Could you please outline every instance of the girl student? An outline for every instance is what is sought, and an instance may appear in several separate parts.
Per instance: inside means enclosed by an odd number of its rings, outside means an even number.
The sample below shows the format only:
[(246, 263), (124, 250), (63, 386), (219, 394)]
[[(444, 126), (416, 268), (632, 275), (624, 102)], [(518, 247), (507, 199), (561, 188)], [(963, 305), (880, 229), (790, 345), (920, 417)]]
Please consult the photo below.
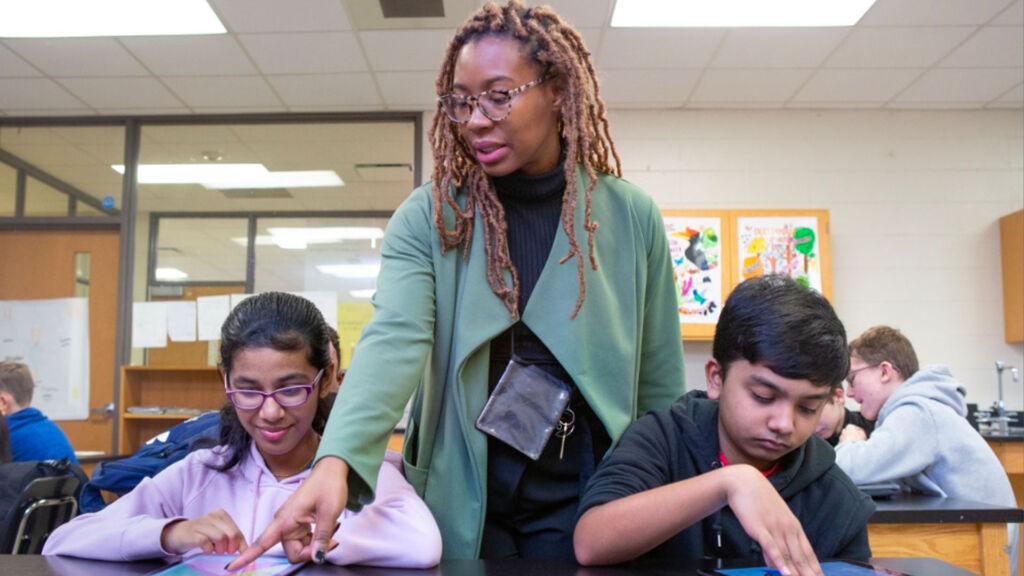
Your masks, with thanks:
[[(97, 513), (81, 515), (57, 529), (47, 540), (43, 553), (106, 560), (128, 561), (206, 553), (231, 554), (244, 551), (255, 536), (269, 524), (275, 512), (308, 475), (327, 416), (326, 376), (336, 370), (329, 353), (328, 327), (314, 304), (300, 297), (272, 291), (245, 299), (230, 313), (222, 328), (220, 348), (222, 377), (229, 402), (221, 411), (220, 444), (211, 449), (196, 450)], [(441, 536), (432, 515), (401, 474), (399, 456), (390, 452), (378, 471), (376, 500), (358, 512), (346, 511), (327, 523), (341, 522), (326, 560), (335, 564), (360, 564), (397, 567), (430, 567), (440, 562)], [(284, 555), (279, 547), (270, 554)]]
[[(579, 494), (597, 463), (637, 415), (667, 406), (685, 392), (682, 348), (672, 267), (661, 215), (650, 197), (623, 179), (589, 53), (580, 34), (547, 6), (529, 7), (514, 0), (502, 5), (487, 3), (458, 29), (445, 51), (435, 85), (438, 104), (429, 134), (433, 157), (432, 180), (413, 192), (396, 211), (385, 234), (373, 316), (358, 343), (310, 476), (277, 514), (274, 522), (231, 567), (240, 565), (281, 540), (291, 560), (319, 558), (331, 539), (331, 525), (318, 522), (314, 534), (305, 518), (336, 518), (342, 509), (370, 501), (390, 430), (413, 397), (404, 448), (405, 474), (432, 509), (444, 536), (444, 558), (502, 557), (573, 558), (572, 538)], [(548, 439), (536, 459), (492, 434), (482, 423), (520, 420), (516, 408), (495, 419), (485, 405), (502, 397), (511, 372), (559, 381), (571, 390), (569, 404), (535, 403), (557, 411), (532, 441)]]

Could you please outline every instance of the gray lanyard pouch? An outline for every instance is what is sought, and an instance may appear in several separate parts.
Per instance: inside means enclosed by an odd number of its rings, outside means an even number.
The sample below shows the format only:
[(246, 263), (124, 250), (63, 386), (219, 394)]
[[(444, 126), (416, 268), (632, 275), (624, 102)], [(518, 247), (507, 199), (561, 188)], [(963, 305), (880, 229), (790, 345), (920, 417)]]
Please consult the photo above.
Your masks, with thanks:
[(532, 460), (537, 460), (559, 423), (561, 415), (569, 403), (571, 392), (569, 385), (535, 366), (522, 364), (513, 358), (509, 363), (476, 421), (477, 429), (507, 444)]

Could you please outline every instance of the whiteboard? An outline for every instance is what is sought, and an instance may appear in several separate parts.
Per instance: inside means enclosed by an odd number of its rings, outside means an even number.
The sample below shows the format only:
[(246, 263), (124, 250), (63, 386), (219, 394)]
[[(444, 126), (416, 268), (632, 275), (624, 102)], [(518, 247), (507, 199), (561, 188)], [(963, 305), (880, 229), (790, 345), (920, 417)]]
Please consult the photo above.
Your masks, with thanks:
[(89, 415), (89, 355), (88, 298), (65, 298), (59, 299), (16, 301), (0, 301), (0, 360), (11, 360), (28, 364), (36, 387), (31, 404), (53, 420), (87, 420)]

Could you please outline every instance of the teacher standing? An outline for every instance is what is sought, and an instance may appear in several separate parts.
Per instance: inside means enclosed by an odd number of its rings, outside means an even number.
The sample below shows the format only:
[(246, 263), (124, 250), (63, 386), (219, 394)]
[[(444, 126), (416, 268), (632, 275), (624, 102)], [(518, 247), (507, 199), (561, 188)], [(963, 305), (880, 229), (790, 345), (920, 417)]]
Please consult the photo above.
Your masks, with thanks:
[[(374, 485), (391, 430), (413, 397), (404, 450), (404, 472), (439, 521), (446, 558), (497, 557), (573, 558), (572, 539), (579, 494), (601, 458), (639, 414), (667, 406), (685, 391), (681, 340), (672, 266), (661, 216), (650, 197), (623, 179), (592, 64), (581, 35), (548, 7), (528, 7), (514, 0), (504, 6), (488, 3), (462, 25), (449, 44), (436, 83), (439, 106), (429, 133), (433, 156), (432, 181), (418, 188), (396, 211), (387, 228), (373, 316), (357, 345), (309, 478), (278, 512), (274, 522), (231, 567), (240, 565), (281, 540), (290, 559), (319, 559), (343, 507), (357, 508), (373, 500)], [(556, 388), (563, 382), (569, 402), (554, 407), (553, 432), (538, 429), (541, 450), (536, 458), (477, 428), (478, 419), (496, 388), (522, 391), (525, 372)], [(529, 420), (525, 402), (522, 414), (505, 414), (496, 421)], [(552, 408), (546, 400), (535, 408)]]

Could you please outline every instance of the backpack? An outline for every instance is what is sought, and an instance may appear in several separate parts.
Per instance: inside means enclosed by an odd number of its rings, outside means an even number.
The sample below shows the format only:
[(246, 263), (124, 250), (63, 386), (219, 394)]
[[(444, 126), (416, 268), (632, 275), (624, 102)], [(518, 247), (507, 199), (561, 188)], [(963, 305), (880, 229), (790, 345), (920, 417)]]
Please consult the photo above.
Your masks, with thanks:
[(211, 446), (216, 443), (219, 437), (219, 412), (208, 412), (190, 419), (151, 439), (134, 454), (125, 458), (99, 463), (93, 471), (91, 478), (82, 489), (79, 499), (79, 507), (82, 513), (97, 512), (107, 505), (99, 491), (104, 490), (121, 496), (129, 492), (145, 478), (153, 476), (172, 464), (182, 459), (195, 448), (196, 442), (202, 440), (212, 441)]
[(0, 465), (0, 542), (4, 541), (8, 527), (8, 518), (26, 487), (34, 480), (45, 477), (70, 475), (78, 478), (80, 486), (86, 483), (88, 479), (81, 467), (72, 463), (67, 459), (60, 460), (30, 461), (11, 462)]

